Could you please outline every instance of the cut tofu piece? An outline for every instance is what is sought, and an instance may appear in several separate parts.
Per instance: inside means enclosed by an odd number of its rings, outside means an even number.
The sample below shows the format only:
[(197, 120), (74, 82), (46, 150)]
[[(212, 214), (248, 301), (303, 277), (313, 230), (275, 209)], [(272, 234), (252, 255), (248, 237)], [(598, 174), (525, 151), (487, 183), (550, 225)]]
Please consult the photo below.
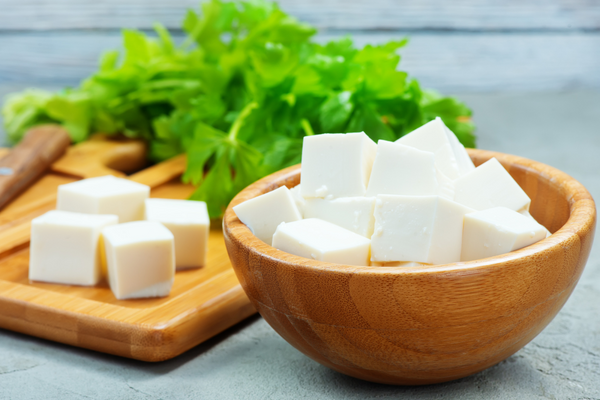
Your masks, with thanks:
[(137, 221), (108, 227), (103, 230), (109, 285), (116, 298), (120, 300), (127, 299), (150, 297), (163, 297), (169, 294), (174, 280), (175, 268), (174, 235), (159, 222), (151, 221)]
[(371, 261), (379, 262), (402, 261), (411, 261), (432, 264), (442, 264), (460, 261), (461, 246), (464, 215), (475, 210), (439, 196), (413, 196), (379, 195), (376, 200), (374, 233), (371, 240)]
[(496, 207), (506, 207), (516, 211), (529, 210), (530, 199), (527, 195), (499, 162), (496, 158), (492, 158), (471, 172), (455, 181), (455, 196), (454, 201), (479, 211)]
[(304, 216), (304, 208), (306, 203), (306, 199), (301, 195), (301, 186), (299, 183), (298, 185), (291, 189), (290, 188), (290, 192), (302, 217)]
[(471, 213), (465, 216), (462, 243), (461, 261), (470, 261), (494, 256), (520, 249), (545, 238), (547, 230), (533, 219), (523, 215), (511, 209), (504, 207), (497, 207)]
[(384, 262), (375, 262), (371, 261), (371, 266), (386, 267), (407, 267), (426, 266), (431, 264), (416, 262), (410, 262), (412, 261), (404, 262), (400, 261)]
[(342, 197), (365, 196), (373, 163), (378, 146), (363, 132), (358, 133), (336, 134), (323, 134), (304, 137), (302, 156), (301, 193), (304, 198), (324, 198), (329, 196)]
[[(540, 223), (530, 214), (529, 210), (524, 210), (524, 209), (519, 211), (520, 214), (526, 216), (526, 217), (531, 219), (537, 223)], [(548, 237), (552, 235), (552, 233), (546, 228), (542, 225), (546, 231), (546, 237)]]
[(97, 284), (101, 278), (101, 250), (100, 241), (103, 228), (118, 223), (118, 217), (114, 215), (94, 215), (54, 210), (32, 220), (31, 225), (31, 233), (29, 279), (37, 281), (89, 286)]
[(433, 152), (423, 151), (397, 143), (381, 140), (380, 139), (368, 186), (365, 196), (375, 196), (379, 194), (408, 195), (438, 195), (437, 171), (435, 165), (435, 158)]
[(370, 239), (373, 233), (374, 221), (373, 210), (374, 212), (375, 197), (345, 197), (334, 199), (307, 199), (304, 210), (304, 218), (318, 218), (332, 223), (365, 237)]
[(272, 244), (272, 239), (278, 225), (284, 222), (290, 222), (302, 219), (302, 217), (291, 194), (289, 188), (282, 186), (277, 189), (246, 201), (232, 208), (237, 216), (252, 232), (257, 238), (270, 245)]
[(474, 166), (464, 147), (460, 143), (456, 137), (445, 125), (441, 119), (439, 117), (427, 123), (397, 140), (396, 143), (402, 144), (408, 146), (424, 151), (428, 151), (435, 154), (436, 167), (445, 175), (452, 180), (456, 179), (474, 169)]
[(369, 266), (370, 240), (362, 236), (331, 223), (317, 218), (311, 218), (279, 225), (273, 237), (273, 246), (280, 250), (302, 257), (323, 261), (342, 264), (362, 266)]
[[(460, 142), (456, 136), (440, 119), (440, 120), (444, 125), (449, 142), (452, 148), (457, 161), (457, 165), (460, 177), (470, 172), (475, 169), (475, 165), (468, 154), (464, 146)], [(439, 117), (435, 118), (439, 120)]]
[(176, 269), (196, 268), (206, 266), (210, 221), (205, 202), (188, 200), (160, 199), (146, 199), (145, 204), (145, 220), (160, 222), (174, 235)]
[(438, 185), (438, 189), (437, 194), (440, 196), (445, 198), (449, 200), (453, 200), (455, 195), (455, 190), (454, 181), (449, 178), (436, 168), (436, 174)]
[(525, 216), (529, 218), (533, 218), (530, 213), (529, 210), (523, 209), (517, 212), (521, 213), (520, 214)]
[(113, 214), (119, 216), (119, 223), (123, 223), (143, 219), (144, 215), (144, 200), (148, 198), (150, 190), (148, 186), (125, 179), (107, 176), (91, 178), (58, 186), (57, 210), (94, 214)]

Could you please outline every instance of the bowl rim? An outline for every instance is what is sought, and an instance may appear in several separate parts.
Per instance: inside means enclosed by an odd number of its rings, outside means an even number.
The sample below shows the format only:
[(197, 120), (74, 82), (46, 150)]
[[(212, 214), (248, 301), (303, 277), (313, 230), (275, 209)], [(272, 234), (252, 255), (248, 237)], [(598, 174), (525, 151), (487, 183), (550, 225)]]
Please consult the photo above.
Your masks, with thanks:
[(596, 223), (596, 210), (593, 198), (584, 186), (566, 173), (542, 163), (518, 156), (479, 149), (467, 149), (469, 155), (489, 159), (495, 156), (504, 166), (516, 164), (543, 176), (558, 186), (569, 203), (569, 218), (561, 228), (545, 239), (515, 251), (483, 259), (445, 264), (414, 266), (410, 267), (402, 266), (354, 266), (308, 259), (279, 250), (265, 243), (252, 234), (249, 228), (238, 219), (233, 209), (237, 204), (282, 186), (300, 173), (301, 164), (295, 165), (276, 172), (263, 178), (248, 186), (235, 196), (228, 206), (223, 218), (223, 232), (227, 239), (232, 240), (252, 252), (290, 266), (306, 268), (321, 272), (354, 274), (359, 273), (394, 275), (417, 274), (432, 274), (454, 272), (473, 273), (515, 260), (526, 258), (559, 245), (565, 245), (573, 235), (584, 236), (586, 231)]

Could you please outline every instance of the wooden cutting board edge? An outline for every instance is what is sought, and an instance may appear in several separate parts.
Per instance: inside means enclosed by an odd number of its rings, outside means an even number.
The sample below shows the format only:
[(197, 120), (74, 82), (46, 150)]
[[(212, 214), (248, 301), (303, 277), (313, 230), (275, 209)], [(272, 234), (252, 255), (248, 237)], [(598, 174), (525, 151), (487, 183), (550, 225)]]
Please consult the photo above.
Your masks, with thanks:
[[(242, 289), (231, 267), (197, 286), (156, 307), (141, 309), (123, 307), (45, 290), (38, 288), (0, 279), (0, 327), (54, 341), (115, 355), (151, 362), (167, 360), (184, 352), (252, 315), (256, 312)], [(30, 220), (44, 210), (54, 208), (55, 194), (51, 194), (29, 207), (24, 206), (14, 210), (14, 215), (20, 215), (22, 220), (13, 225), (6, 223), (0, 227), (0, 238), (6, 243), (0, 246), (0, 258), (4, 260), (26, 249), (29, 241)], [(154, 188), (179, 177), (185, 168), (185, 156), (179, 156), (143, 170), (129, 177), (136, 182), (143, 183)], [(92, 141), (71, 147), (68, 153), (77, 154), (75, 158), (67, 155), (53, 165), (52, 172), (83, 178), (101, 175), (114, 171), (100, 163), (95, 167), (85, 169), (83, 174), (78, 173), (77, 160), (91, 155), (84, 150), (99, 148)], [(126, 157), (130, 151), (139, 153), (139, 148), (131, 146), (119, 155)], [(103, 155), (104, 159), (115, 161), (115, 157)], [(0, 158), (8, 152), (4, 149), (0, 149)], [(100, 144), (110, 151), (115, 150), (104, 144)], [(115, 175), (124, 175), (116, 171)]]
[[(149, 362), (163, 361), (175, 357), (256, 313), (239, 284), (204, 304), (191, 308), (171, 319), (162, 319), (160, 315), (182, 304), (168, 303), (161, 307), (151, 309), (153, 316), (144, 322), (126, 322), (114, 318), (85, 314), (54, 305), (47, 305), (38, 299), (23, 297), (17, 294), (20, 285), (8, 285), (0, 280), (0, 324), (2, 328), (58, 342), (101, 352)], [(75, 301), (97, 311), (110, 311), (111, 306), (83, 299), (70, 299), (52, 294), (55, 298), (67, 301)], [(233, 271), (218, 275), (215, 280), (237, 279)], [(190, 291), (179, 297), (188, 297), (194, 293)], [(44, 298), (44, 294), (37, 293), (36, 297)], [(114, 316), (119, 310), (114, 309)]]

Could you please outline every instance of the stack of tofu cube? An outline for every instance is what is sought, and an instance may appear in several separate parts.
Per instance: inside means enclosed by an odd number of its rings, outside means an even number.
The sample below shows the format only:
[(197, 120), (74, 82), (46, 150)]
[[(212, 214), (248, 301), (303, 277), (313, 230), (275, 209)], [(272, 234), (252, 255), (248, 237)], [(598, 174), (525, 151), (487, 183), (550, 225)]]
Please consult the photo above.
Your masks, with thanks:
[(111, 290), (117, 299), (125, 299), (166, 296), (170, 293), (174, 280), (175, 271), (186, 268), (196, 268), (205, 266), (208, 246), (209, 219), (205, 202), (165, 199), (149, 199), (150, 187), (129, 180), (110, 176), (87, 179), (59, 186), (57, 200), (57, 210), (50, 211), (32, 221), (29, 275), (30, 280), (65, 284), (92, 286), (98, 284), (106, 273)]
[(411, 266), (427, 264), (442, 264), (486, 258), (519, 249), (543, 239), (550, 233), (529, 215), (530, 199), (499, 162), (493, 158), (476, 168), (462, 145), (439, 117), (394, 142), (380, 140), (377, 145), (365, 133), (327, 134), (304, 137), (302, 156), (301, 184), (290, 190), (284, 186), (235, 206), (234, 210), (239, 219), (262, 241), (280, 250), (306, 258), (342, 264), (365, 266)]

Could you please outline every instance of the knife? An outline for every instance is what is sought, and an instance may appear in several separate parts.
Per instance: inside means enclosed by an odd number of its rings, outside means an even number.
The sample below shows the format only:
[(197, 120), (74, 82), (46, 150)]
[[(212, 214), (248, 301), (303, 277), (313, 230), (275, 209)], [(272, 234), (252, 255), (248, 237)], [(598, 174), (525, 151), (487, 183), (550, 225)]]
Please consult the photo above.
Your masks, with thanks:
[(10, 150), (8, 154), (0, 159), (0, 210), (44, 174), (48, 170), (52, 163), (61, 157), (70, 145), (70, 137), (65, 129), (57, 125), (41, 125), (28, 131), (20, 143)]

